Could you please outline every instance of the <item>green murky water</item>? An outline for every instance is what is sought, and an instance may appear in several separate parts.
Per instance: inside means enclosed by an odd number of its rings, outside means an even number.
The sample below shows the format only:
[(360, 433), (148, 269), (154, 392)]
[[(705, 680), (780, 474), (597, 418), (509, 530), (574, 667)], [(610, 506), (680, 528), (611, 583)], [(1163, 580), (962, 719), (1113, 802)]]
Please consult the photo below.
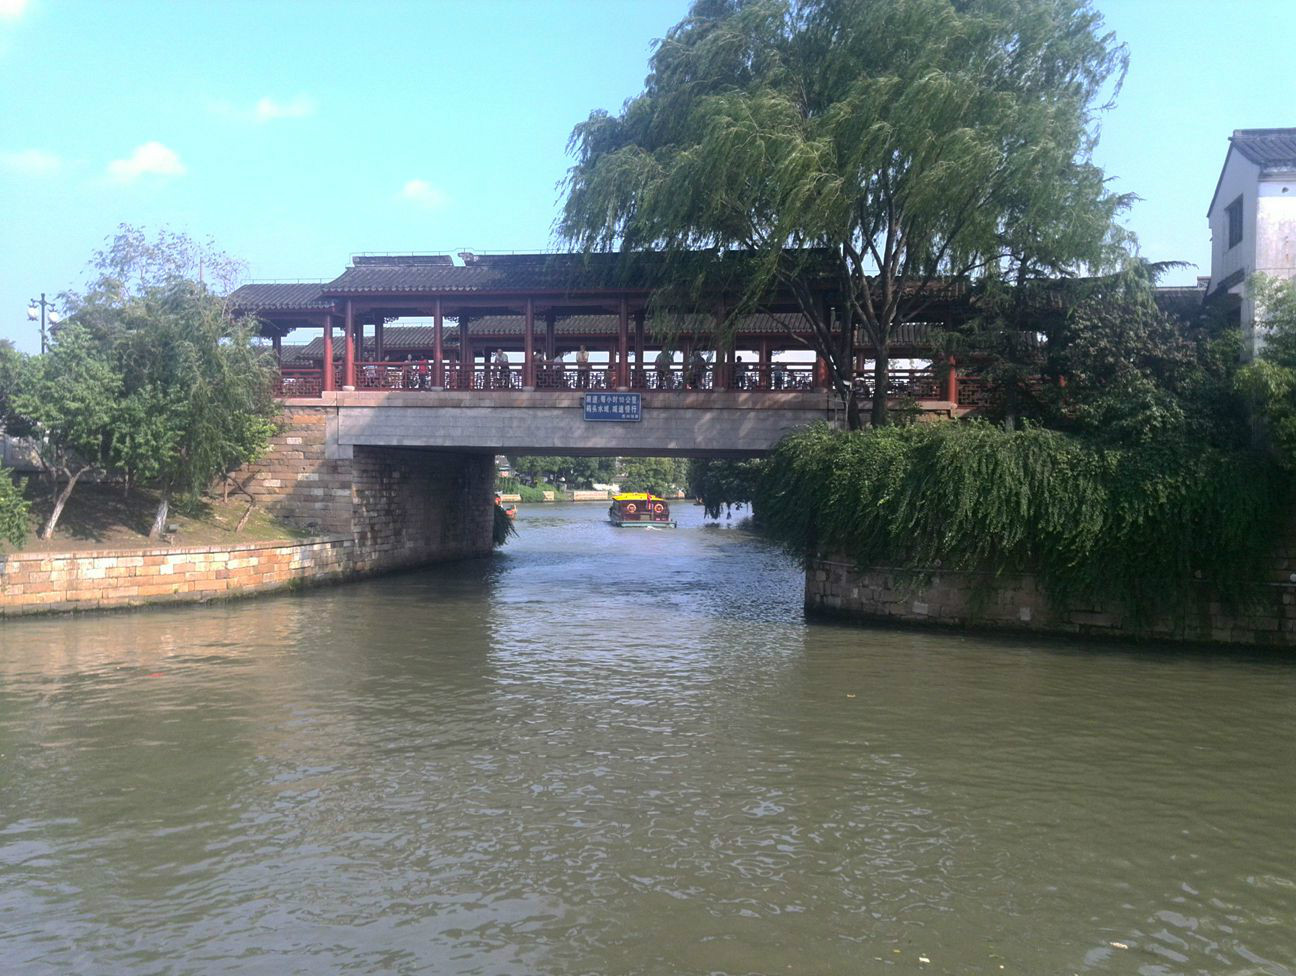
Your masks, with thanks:
[(1296, 659), (1040, 643), (806, 624), (796, 567), (741, 530), (701, 525), (700, 509), (680, 507), (677, 532), (614, 530), (598, 505), (523, 509), (520, 538), (496, 559), (332, 589), (226, 605), (0, 624), (0, 973), (858, 974), (1296, 974)]

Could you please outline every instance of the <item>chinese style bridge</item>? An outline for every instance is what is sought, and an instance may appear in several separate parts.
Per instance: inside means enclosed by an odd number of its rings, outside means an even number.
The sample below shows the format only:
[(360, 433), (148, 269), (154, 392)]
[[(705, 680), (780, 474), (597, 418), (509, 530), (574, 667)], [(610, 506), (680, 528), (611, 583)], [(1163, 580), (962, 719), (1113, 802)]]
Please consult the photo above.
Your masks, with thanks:
[[(775, 299), (722, 333), (723, 296), (717, 296), (716, 313), (684, 315), (656, 323), (649, 307), (654, 285), (652, 256), (609, 254), (464, 255), (461, 265), (444, 255), (358, 255), (340, 277), (326, 283), (248, 284), (230, 296), (235, 314), (255, 316), (280, 361), (279, 394), (289, 405), (335, 407), (337, 444), (481, 449), (557, 453), (747, 455), (766, 452), (790, 428), (819, 419), (838, 420), (839, 398), (831, 391), (825, 362), (815, 359), (809, 325), (790, 296)], [(893, 370), (886, 395), (950, 416), (976, 407), (980, 385), (958, 377), (952, 361)], [(968, 314), (961, 295), (935, 297), (923, 323), (908, 323), (889, 349), (892, 360), (927, 361), (931, 355), (926, 339), (933, 324), (946, 325)], [(588, 389), (642, 392), (643, 420), (640, 424), (582, 425), (578, 407)], [(320, 333), (306, 345), (286, 345), (283, 339), (303, 329)], [(834, 295), (826, 286), (816, 297), (830, 308)], [(860, 376), (874, 351), (859, 351)], [(422, 324), (391, 325), (412, 318)]]

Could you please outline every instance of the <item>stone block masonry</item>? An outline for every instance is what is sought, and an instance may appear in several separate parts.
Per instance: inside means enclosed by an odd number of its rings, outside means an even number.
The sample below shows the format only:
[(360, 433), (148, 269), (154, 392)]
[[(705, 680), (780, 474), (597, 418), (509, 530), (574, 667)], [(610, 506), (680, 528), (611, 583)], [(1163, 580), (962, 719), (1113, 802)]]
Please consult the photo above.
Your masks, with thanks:
[(231, 546), (169, 548), (57, 553), (20, 553), (0, 557), (0, 618), (46, 612), (116, 608), (168, 602), (198, 602), (339, 579), (356, 573), (356, 548), (350, 538), (334, 536), (307, 540), (254, 543)]
[(864, 621), (1092, 637), (1148, 639), (1195, 643), (1221, 643), (1296, 648), (1296, 583), (1291, 580), (1295, 566), (1286, 547), (1275, 556), (1273, 575), (1265, 583), (1262, 605), (1231, 614), (1212, 598), (1204, 583), (1193, 611), (1176, 618), (1169, 617), (1138, 627), (1117, 607), (1102, 605), (1051, 607), (1033, 576), (1000, 576), (982, 591), (984, 580), (976, 574), (935, 569), (924, 573), (883, 567), (861, 570), (844, 558), (818, 558), (807, 561), (805, 580), (806, 612)]
[(289, 526), (315, 534), (310, 539), (200, 547), (0, 555), (0, 617), (57, 611), (101, 609), (167, 602), (194, 602), (265, 592), (301, 584), (335, 581), (449, 560), (487, 555), (492, 551), (494, 459), (492, 453), (410, 450), (388, 447), (358, 447), (339, 450), (330, 428), (336, 426), (335, 412), (328, 407), (286, 409), (283, 426), (263, 459), (235, 474), (256, 501)]

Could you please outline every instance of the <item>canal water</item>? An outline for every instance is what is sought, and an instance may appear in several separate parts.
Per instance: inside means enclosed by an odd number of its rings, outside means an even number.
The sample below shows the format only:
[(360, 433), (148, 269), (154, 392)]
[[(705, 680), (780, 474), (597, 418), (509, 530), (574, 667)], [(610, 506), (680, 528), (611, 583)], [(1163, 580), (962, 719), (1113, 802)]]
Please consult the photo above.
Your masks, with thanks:
[(732, 521), (704, 524), (700, 508), (681, 506), (678, 531), (616, 530), (598, 506), (522, 507), (517, 538), (495, 560), (227, 605), (0, 623), (0, 972), (7, 974), (990, 974), (1296, 974), (1296, 660), (1279, 656), (1156, 650), (841, 627), (804, 621), (797, 567)]

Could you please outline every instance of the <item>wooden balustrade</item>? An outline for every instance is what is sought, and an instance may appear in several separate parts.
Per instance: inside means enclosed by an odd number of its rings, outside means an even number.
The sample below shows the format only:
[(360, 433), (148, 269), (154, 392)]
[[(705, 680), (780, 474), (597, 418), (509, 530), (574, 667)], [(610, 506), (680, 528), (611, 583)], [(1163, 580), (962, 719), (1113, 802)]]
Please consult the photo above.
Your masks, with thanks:
[[(814, 364), (709, 364), (702, 368), (674, 362), (666, 368), (632, 367), (628, 372), (632, 391), (736, 391), (801, 392), (816, 389)], [(437, 389), (435, 364), (429, 360), (394, 362), (362, 362), (355, 364), (357, 390), (393, 391), (427, 391)], [(507, 367), (449, 362), (442, 364), (443, 386), (446, 390), (522, 391), (524, 372), (519, 363)], [(536, 390), (613, 390), (617, 384), (617, 369), (609, 365), (592, 365), (583, 369), (571, 364), (536, 364)], [(892, 399), (945, 400), (948, 390), (948, 374), (944, 365), (936, 368), (892, 369), (888, 375), (887, 396)], [(287, 398), (321, 396), (323, 385), (321, 368), (283, 367), (276, 378), (275, 395)], [(960, 407), (982, 407), (987, 401), (987, 388), (982, 377), (959, 375), (956, 400)], [(856, 376), (857, 389), (864, 398), (872, 398), (872, 374)], [(335, 364), (335, 389), (343, 388), (342, 364)]]

